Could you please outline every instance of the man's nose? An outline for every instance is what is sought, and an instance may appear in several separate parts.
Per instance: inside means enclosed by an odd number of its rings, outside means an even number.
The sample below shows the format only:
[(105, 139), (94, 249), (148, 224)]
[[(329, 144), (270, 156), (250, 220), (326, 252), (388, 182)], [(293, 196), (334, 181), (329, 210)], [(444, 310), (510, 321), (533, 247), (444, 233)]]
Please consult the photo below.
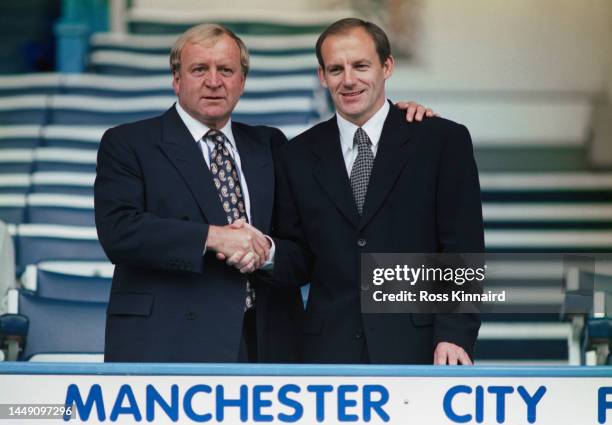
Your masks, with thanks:
[(208, 88), (216, 88), (220, 86), (221, 84), (221, 80), (220, 76), (216, 70), (210, 70), (206, 75), (204, 82)]
[(344, 72), (343, 77), (343, 84), (346, 86), (353, 86), (355, 83), (355, 79), (353, 73), (350, 69), (348, 69)]

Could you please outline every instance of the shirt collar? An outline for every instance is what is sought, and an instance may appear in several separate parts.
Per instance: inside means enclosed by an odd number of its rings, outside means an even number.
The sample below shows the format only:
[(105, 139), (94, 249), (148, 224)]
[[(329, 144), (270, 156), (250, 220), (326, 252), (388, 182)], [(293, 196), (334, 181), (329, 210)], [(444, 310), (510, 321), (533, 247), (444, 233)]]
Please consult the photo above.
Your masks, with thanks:
[[(361, 127), (366, 133), (370, 139), (372, 145), (376, 148), (379, 142), (383, 127), (390, 108), (388, 101), (385, 101), (382, 107)], [(359, 127), (346, 119), (337, 113), (336, 115), (338, 127), (339, 129), (342, 152), (346, 152), (353, 148), (353, 139), (355, 133)]]
[[(175, 105), (178, 114), (192, 136), (195, 142), (199, 142), (210, 129), (210, 128), (193, 117), (186, 111), (182, 107), (178, 101)], [(219, 129), (228, 139), (233, 149), (236, 149), (235, 140), (232, 131), (232, 122), (230, 118), (223, 128)]]

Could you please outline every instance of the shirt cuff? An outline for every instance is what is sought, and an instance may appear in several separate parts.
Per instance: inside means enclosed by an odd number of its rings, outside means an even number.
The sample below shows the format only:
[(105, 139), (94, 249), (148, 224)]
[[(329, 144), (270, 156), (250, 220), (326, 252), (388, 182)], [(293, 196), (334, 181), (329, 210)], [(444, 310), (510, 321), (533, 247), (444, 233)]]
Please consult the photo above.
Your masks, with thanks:
[(264, 235), (266, 239), (270, 242), (271, 245), (268, 258), (265, 263), (261, 266), (261, 270), (269, 270), (273, 269), (274, 265), (275, 247), (274, 240), (267, 235)]

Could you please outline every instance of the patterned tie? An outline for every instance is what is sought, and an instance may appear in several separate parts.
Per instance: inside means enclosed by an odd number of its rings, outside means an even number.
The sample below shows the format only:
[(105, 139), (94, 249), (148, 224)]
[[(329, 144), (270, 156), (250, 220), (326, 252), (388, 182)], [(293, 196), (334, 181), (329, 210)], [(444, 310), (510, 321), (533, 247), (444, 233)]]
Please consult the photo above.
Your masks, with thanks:
[(371, 172), (374, 161), (374, 156), (372, 152), (370, 139), (364, 130), (360, 126), (355, 133), (353, 143), (358, 147), (358, 154), (353, 165), (350, 176), (351, 185), (355, 201), (359, 214), (362, 214), (364, 204)]
[[(213, 181), (218, 192), (221, 203), (229, 224), (238, 219), (242, 219), (248, 222), (244, 200), (237, 169), (234, 160), (230, 154), (225, 142), (230, 142), (223, 133), (217, 130), (211, 129), (206, 134), (204, 138), (214, 142), (214, 147), (210, 155), (210, 170), (213, 177)], [(255, 300), (255, 291), (247, 280), (246, 293), (245, 310), (253, 308)]]

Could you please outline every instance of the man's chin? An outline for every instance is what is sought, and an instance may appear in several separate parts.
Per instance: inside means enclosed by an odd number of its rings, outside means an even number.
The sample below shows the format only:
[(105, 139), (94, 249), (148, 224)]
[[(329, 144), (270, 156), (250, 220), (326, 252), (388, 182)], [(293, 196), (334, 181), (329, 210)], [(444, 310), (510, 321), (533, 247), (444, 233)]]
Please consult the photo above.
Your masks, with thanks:
[[(350, 105), (349, 107), (345, 107), (339, 108), (339, 110), (343, 116), (352, 121), (352, 120), (356, 119), (362, 115), (363, 113), (363, 108), (359, 107), (356, 107), (356, 105)], [(345, 106), (347, 105), (342, 105)]]

